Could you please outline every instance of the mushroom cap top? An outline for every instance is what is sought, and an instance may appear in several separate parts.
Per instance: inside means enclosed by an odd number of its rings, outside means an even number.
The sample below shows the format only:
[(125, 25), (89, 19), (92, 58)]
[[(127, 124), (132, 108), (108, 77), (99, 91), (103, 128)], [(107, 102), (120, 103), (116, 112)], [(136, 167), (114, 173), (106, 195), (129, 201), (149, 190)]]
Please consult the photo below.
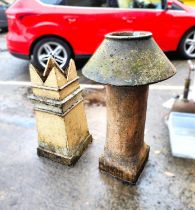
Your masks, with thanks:
[(99, 83), (112, 85), (119, 86), (137, 86), (146, 85), (159, 82), (167, 79), (173, 76), (176, 72), (175, 68), (168, 59), (153, 39), (151, 32), (114, 32), (106, 35), (104, 40), (96, 51), (87, 63), (83, 68), (82, 72), (84, 76)]

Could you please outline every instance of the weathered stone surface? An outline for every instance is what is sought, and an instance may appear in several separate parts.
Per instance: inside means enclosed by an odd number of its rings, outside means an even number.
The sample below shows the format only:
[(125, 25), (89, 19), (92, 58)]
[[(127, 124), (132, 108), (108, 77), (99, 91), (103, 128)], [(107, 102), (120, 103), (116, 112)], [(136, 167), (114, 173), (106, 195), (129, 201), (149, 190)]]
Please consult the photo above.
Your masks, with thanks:
[(152, 38), (152, 34), (149, 32), (114, 32), (106, 35), (104, 40), (97, 50), (82, 70), (83, 74), (88, 78), (97, 82), (107, 85), (107, 133), (107, 138), (104, 153), (100, 158), (99, 163), (99, 168), (113, 176), (133, 184), (136, 182), (148, 158), (149, 152), (149, 146), (144, 144), (144, 133), (146, 114), (148, 91), (149, 84), (156, 83), (160, 81), (165, 80), (173, 76), (176, 72), (175, 68), (161, 50)]
[(113, 176), (128, 182), (134, 184), (137, 180), (148, 158), (149, 152), (149, 148), (144, 142), (144, 135), (146, 114), (147, 104), (148, 90), (148, 86), (134, 87), (120, 87), (112, 86), (108, 85), (106, 89), (107, 91), (107, 137), (105, 146), (104, 153), (100, 159), (99, 164), (100, 169), (107, 172)]
[(76, 71), (76, 67), (72, 59), (68, 68), (65, 72), (57, 65), (53, 59), (49, 59), (49, 60), (46, 68), (42, 76), (31, 64), (30, 72), (33, 90), (33, 95), (30, 97), (34, 104), (37, 125), (39, 145), (38, 150), (38, 155), (46, 157), (50, 159), (67, 165), (71, 165), (75, 163), (92, 140), (91, 136), (89, 133), (83, 103), (83, 99), (81, 94), (82, 90), (80, 88)]
[(151, 33), (143, 32), (115, 32), (107, 35), (104, 41), (93, 55), (90, 60), (83, 69), (83, 74), (88, 78), (97, 82), (105, 84), (109, 84), (117, 86), (133, 86), (144, 85), (158, 82), (166, 79), (172, 76), (176, 73), (176, 69), (167, 58), (159, 47), (153, 39)]

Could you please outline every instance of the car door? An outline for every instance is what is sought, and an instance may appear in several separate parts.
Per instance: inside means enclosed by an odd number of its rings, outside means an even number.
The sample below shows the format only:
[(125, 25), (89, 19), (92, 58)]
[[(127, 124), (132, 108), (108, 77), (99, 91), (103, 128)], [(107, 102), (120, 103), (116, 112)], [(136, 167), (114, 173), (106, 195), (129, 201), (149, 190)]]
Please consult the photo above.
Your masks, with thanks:
[(65, 8), (63, 17), (64, 21), (64, 29), (69, 32), (65, 35), (71, 41), (71, 45), (73, 42), (73, 48), (76, 49), (76, 54), (92, 54), (102, 41), (107, 33), (118, 30), (122, 27), (123, 22), (121, 18), (121, 12), (115, 8), (111, 8), (107, 7), (106, 1), (102, 0), (89, 0), (87, 1), (71, 0), (67, 2), (67, 6), (72, 6)]
[[(173, 51), (177, 50), (180, 41), (182, 37), (185, 33), (190, 28), (194, 26), (194, 19), (190, 16), (189, 11), (182, 7), (182, 4), (176, 1), (171, 2), (172, 7), (168, 8), (167, 0), (127, 0), (132, 3), (128, 5), (128, 8), (121, 9), (120, 18), (124, 21), (121, 25), (123, 30), (140, 30), (149, 31), (153, 33), (153, 37), (163, 51)], [(136, 1), (140, 4), (135, 4)], [(118, 0), (119, 2), (124, 0)]]
[(177, 1), (173, 1), (175, 2), (170, 2), (172, 6), (166, 9), (165, 9), (161, 16), (162, 27), (160, 27), (159, 31), (161, 31), (162, 35), (158, 37), (160, 43), (164, 51), (176, 51), (182, 38), (187, 31), (189, 31), (189, 29), (194, 27), (194, 11), (188, 10), (190, 9), (184, 6), (184, 5)]
[(163, 37), (165, 37), (167, 32), (164, 27), (166, 26), (166, 24), (164, 12), (164, 0), (163, 1), (159, 0), (149, 0), (151, 1), (145, 0), (132, 0), (131, 3), (128, 8), (123, 8), (121, 11), (121, 16), (120, 18), (123, 22), (122, 27), (123, 25), (123, 30), (131, 30), (136, 31), (134, 30), (143, 31), (149, 31), (153, 33), (153, 36), (156, 41), (160, 46), (162, 49), (164, 46), (164, 42), (162, 38)]

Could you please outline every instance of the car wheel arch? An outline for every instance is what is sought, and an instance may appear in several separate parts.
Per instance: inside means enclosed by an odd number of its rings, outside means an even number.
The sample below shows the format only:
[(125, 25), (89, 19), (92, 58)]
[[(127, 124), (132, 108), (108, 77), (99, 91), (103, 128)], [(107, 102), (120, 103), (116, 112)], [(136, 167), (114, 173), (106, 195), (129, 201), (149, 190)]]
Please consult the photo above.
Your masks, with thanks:
[(49, 35), (44, 35), (37, 38), (32, 42), (30, 49), (30, 56), (32, 56), (33, 52), (33, 50), (36, 44), (43, 39), (48, 38), (57, 38), (63, 41), (70, 47), (72, 56), (74, 59), (75, 54), (73, 48), (69, 42), (64, 38), (60, 36), (51, 34), (47, 34)]
[(183, 39), (186, 35), (187, 34), (192, 30), (194, 29), (195, 31), (195, 25), (193, 26), (192, 26), (185, 31), (180, 38), (178, 43), (177, 50), (179, 50), (180, 44)]

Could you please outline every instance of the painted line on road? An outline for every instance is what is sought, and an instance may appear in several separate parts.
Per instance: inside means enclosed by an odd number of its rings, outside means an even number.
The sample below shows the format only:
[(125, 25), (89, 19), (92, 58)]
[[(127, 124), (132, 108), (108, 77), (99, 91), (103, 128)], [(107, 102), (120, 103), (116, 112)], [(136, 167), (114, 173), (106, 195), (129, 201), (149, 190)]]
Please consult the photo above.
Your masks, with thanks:
[[(182, 86), (166, 85), (150, 85), (150, 89), (153, 90), (182, 90), (185, 88)], [(18, 86), (31, 87), (31, 82), (19, 81), (0, 81), (0, 86)], [(104, 86), (102, 85), (85, 84), (84, 84), (81, 84), (81, 87), (85, 89), (104, 89)]]
[[(32, 83), (31, 85), (31, 82), (19, 81), (0, 81), (0, 86), (20, 86), (27, 87), (31, 87)], [(99, 85), (85, 84), (81, 84), (81, 86), (80, 84), (81, 88), (88, 89), (104, 89), (104, 86), (103, 85)]]
[[(20, 86), (27, 87), (31, 87), (31, 82), (19, 81), (0, 81), (0, 86)], [(85, 89), (104, 89), (104, 86), (103, 85), (99, 85), (85, 84), (81, 84), (80, 86)]]
[(10, 116), (6, 114), (2, 114), (1, 112), (0, 119), (0, 123), (5, 123), (3, 124), (7, 123), (6, 124), (14, 125), (26, 128), (31, 128), (35, 127), (35, 119), (30, 117), (26, 117), (15, 115), (10, 115)]
[(0, 85), (4, 86), (8, 85), (6, 86), (31, 86), (31, 82), (19, 81), (0, 81)]
[(182, 90), (185, 88), (183, 86), (179, 86), (169, 85), (151, 85), (148, 87), (152, 90)]

